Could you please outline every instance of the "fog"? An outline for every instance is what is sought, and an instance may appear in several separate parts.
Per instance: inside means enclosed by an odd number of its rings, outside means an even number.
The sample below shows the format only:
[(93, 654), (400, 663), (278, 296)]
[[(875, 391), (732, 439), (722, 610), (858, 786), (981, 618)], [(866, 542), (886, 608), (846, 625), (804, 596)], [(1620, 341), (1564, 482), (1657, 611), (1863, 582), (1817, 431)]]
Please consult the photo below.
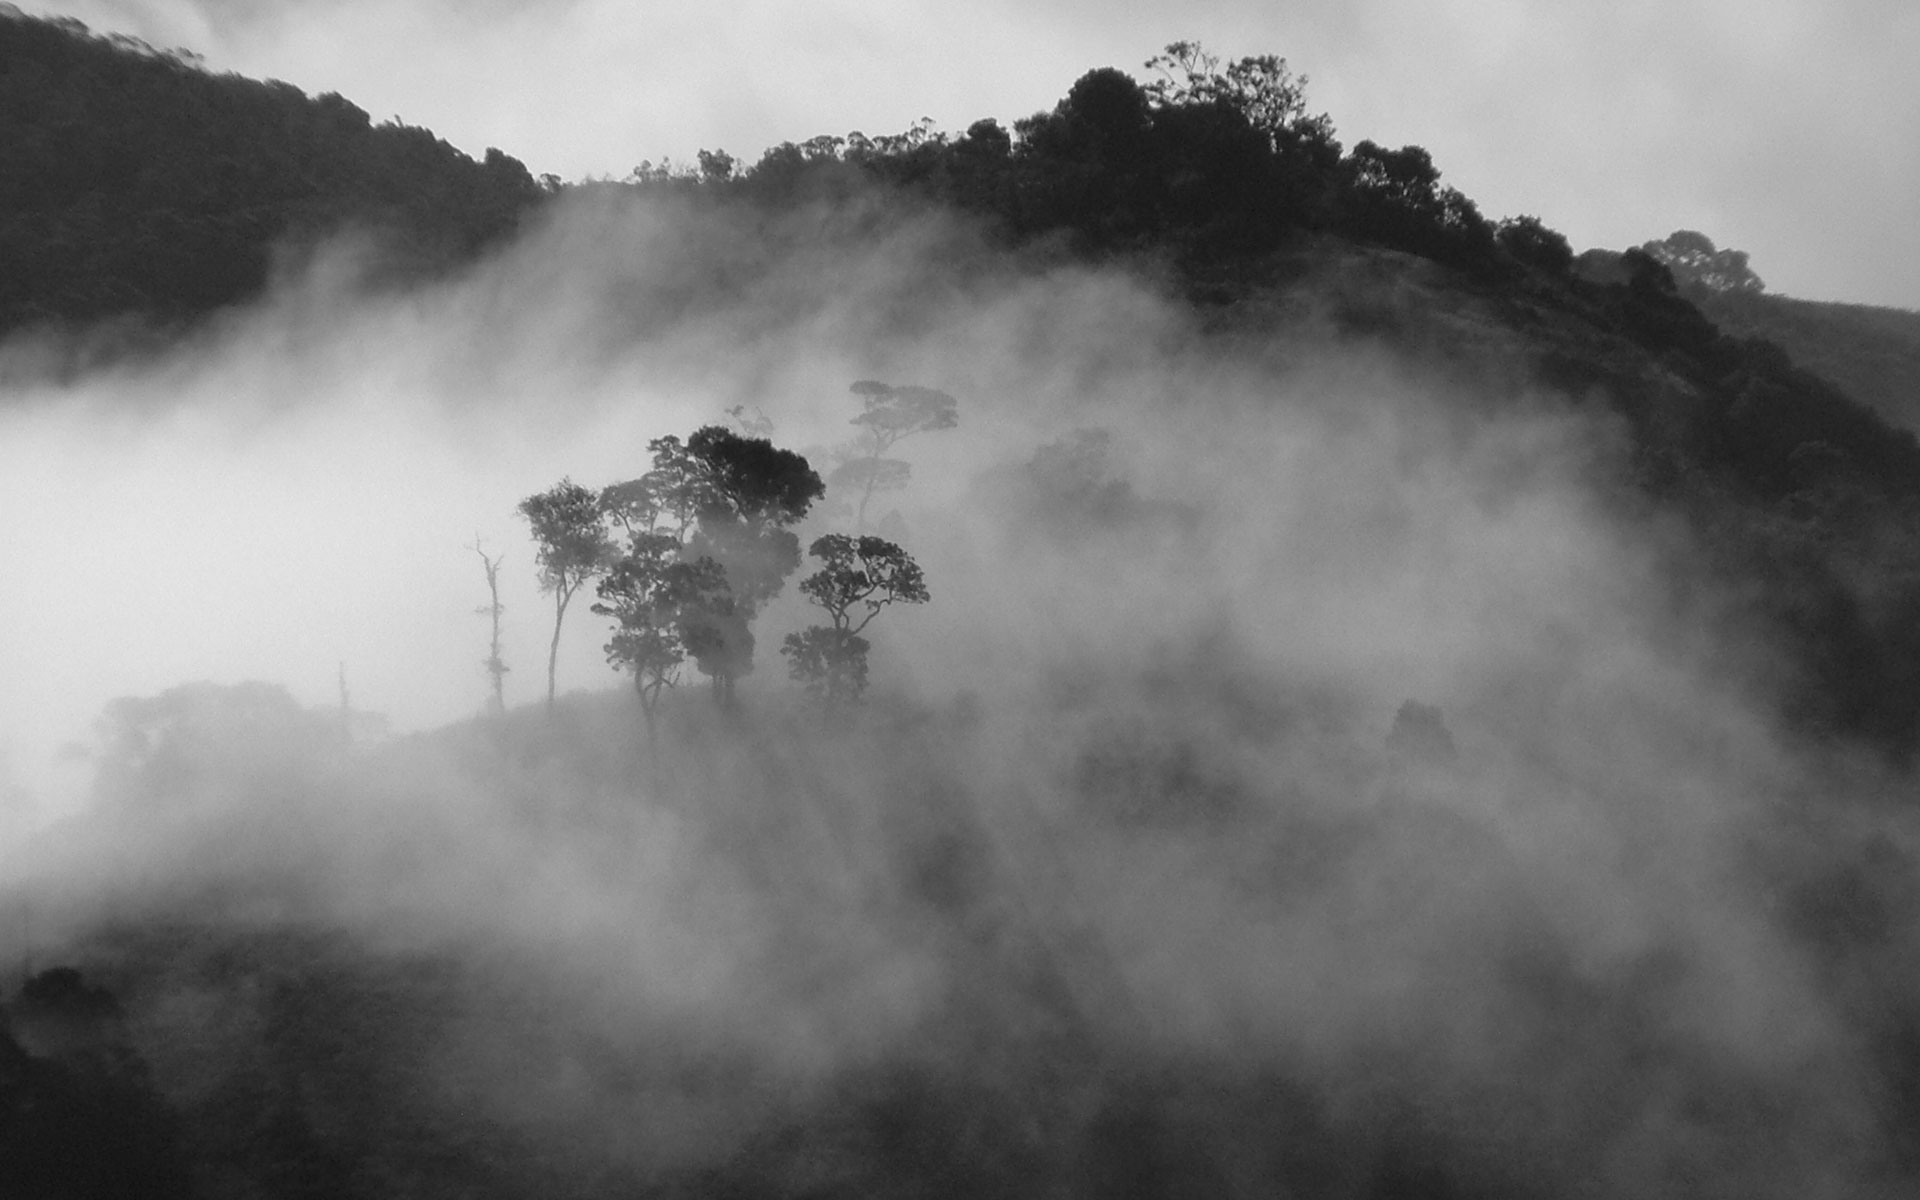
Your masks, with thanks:
[[(1874, 1016), (1910, 1006), (1912, 822), (1879, 802), (1904, 783), (1781, 736), (1758, 699), (1772, 662), (1693, 571), (1688, 533), (1634, 499), (1621, 432), (1600, 413), (1524, 386), (1481, 392), (1395, 348), (1335, 338), (1313, 303), (1211, 332), (1144, 273), (1008, 262), (961, 224), (848, 209), (749, 219), (589, 190), (469, 275), (411, 293), (366, 285), (378, 247), (351, 239), (286, 271), (273, 297), (156, 358), (60, 377), (44, 344), (8, 347), (15, 392), (0, 411), (0, 510), (14, 565), (0, 585), (6, 762), (20, 789), (1, 856), (12, 901), (36, 912), (39, 957), (66, 952), (126, 981), (159, 1078), (190, 1105), (271, 1005), (223, 989), (205, 946), (289, 930), (290, 947), (255, 944), (252, 971), (317, 988), (361, 960), (456, 963), (454, 983), (412, 983), (445, 1007), (419, 1070), (448, 1107), (481, 1111), (538, 1161), (616, 1162), (645, 1180), (716, 1163), (766, 1163), (789, 1191), (874, 1180), (839, 1105), (894, 1063), (949, 1100), (922, 1155), (985, 1160), (1094, 1194), (1110, 1124), (1144, 1111), (1163, 1168), (1225, 1194), (1387, 1195), (1408, 1170), (1470, 1195), (1893, 1195), (1897, 1174)], [(960, 400), (960, 427), (902, 442), (914, 478), (873, 509), (925, 567), (933, 602), (876, 622), (873, 700), (850, 726), (825, 721), (784, 677), (778, 635), (807, 621), (793, 586), (761, 616), (741, 714), (724, 718), (684, 686), (650, 757), (631, 692), (603, 663), (604, 619), (569, 612), (555, 720), (539, 711), (550, 617), (514, 503), (566, 475), (596, 487), (646, 470), (646, 442), (749, 409), (822, 466), (858, 408), (848, 384), (868, 378), (938, 387)], [(91, 725), (109, 701), (200, 681), (279, 683), (310, 714), (187, 722), (181, 772), (119, 760)], [(509, 715), (485, 720), (486, 590), (473, 540), (504, 556)], [(352, 703), (408, 735), (340, 750), (327, 722), (342, 667)], [(1839, 935), (1810, 896), (1838, 877), (1872, 900), (1873, 936)], [(143, 922), (210, 930), (138, 968), (114, 964)], [(835, 1123), (810, 1159), (766, 1131)], [(802, 536), (846, 525), (848, 497), (829, 495)]]

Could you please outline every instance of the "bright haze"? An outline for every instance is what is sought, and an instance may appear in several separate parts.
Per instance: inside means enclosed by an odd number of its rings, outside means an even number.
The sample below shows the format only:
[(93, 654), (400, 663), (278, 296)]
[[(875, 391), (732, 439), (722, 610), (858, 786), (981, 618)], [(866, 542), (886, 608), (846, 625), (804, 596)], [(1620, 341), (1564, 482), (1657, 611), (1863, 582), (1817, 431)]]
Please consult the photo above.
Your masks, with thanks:
[(837, 3), (775, 8), (572, 0), (323, 0), (69, 0), (24, 6), (203, 54), (211, 66), (343, 94), (375, 116), (426, 126), (474, 155), (496, 145), (540, 173), (621, 178), (641, 160), (688, 162), (699, 148), (723, 149), (752, 161), (767, 146), (821, 134), (897, 132), (924, 115), (952, 133), (985, 116), (1004, 124), (1054, 104), (1082, 71), (1105, 65), (1133, 71), (1168, 41), (1197, 39), (1227, 58), (1275, 52), (1310, 79), (1310, 103), (1331, 115), (1345, 143), (1423, 144), (1448, 178), (1493, 217), (1533, 213), (1583, 247), (1625, 248), (1688, 227), (1746, 252), (1773, 291), (1804, 298), (1920, 308), (1920, 226), (1911, 216), (1920, 188), (1920, 9), (1904, 0), (1694, 0), (1629, 4), (1550, 0), (1317, 0), (1281, 6), (1250, 0), (1145, 8), (1064, 0), (976, 5)]

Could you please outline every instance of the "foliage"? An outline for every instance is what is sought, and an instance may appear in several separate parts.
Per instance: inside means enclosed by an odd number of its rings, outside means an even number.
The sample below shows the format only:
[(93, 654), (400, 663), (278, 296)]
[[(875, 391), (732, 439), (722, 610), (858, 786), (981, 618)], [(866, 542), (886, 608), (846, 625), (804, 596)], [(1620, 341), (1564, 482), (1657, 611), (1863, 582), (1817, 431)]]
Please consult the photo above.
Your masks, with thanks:
[(313, 98), (284, 83), (213, 74), (189, 54), (155, 49), (132, 38), (95, 36), (76, 20), (30, 17), (0, 6), (0, 197), (0, 330), (38, 321), (85, 321), (129, 313), (178, 322), (251, 298), (265, 287), (277, 247), (308, 245), (348, 225), (374, 230), (386, 238), (385, 270), (404, 279), (454, 267), (513, 233), (544, 194), (521, 163), (495, 149), (477, 163), (426, 130), (393, 122), (373, 124), (366, 113), (334, 93)]
[(1920, 432), (1920, 313), (1890, 308), (1810, 301), (1754, 291), (1716, 291), (1697, 285), (1682, 285), (1685, 296), (1730, 337), (1767, 340), (1787, 351), (1794, 363), (1840, 387), (1847, 395), (1864, 403), (1892, 423), (1911, 432)]
[(0, 1006), (0, 1195), (47, 1200), (184, 1199), (195, 1194), (175, 1115), (153, 1089), (145, 1064), (131, 1048), (122, 1007), (108, 990), (90, 984), (74, 968), (58, 967), (26, 979), (13, 1003)]
[(682, 561), (680, 538), (668, 533), (643, 532), (633, 535), (628, 553), (615, 562), (597, 586), (598, 601), (591, 606), (594, 613), (615, 618), (615, 631), (605, 648), (609, 663), (632, 674), (651, 737), (655, 726), (655, 714), (662, 690), (677, 683), (677, 669), (689, 653), (710, 655), (719, 625), (735, 616), (735, 605), (722, 567), (710, 557)]
[(1556, 277), (1566, 277), (1571, 272), (1574, 255), (1566, 236), (1547, 227), (1539, 218), (1529, 215), (1503, 219), (1497, 226), (1495, 240), (1501, 249), (1522, 265)]
[(652, 703), (686, 655), (712, 680), (716, 701), (730, 703), (735, 679), (751, 671), (754, 642), (750, 624), (763, 604), (778, 592), (800, 561), (798, 537), (787, 527), (801, 520), (826, 487), (803, 456), (722, 426), (704, 426), (685, 439), (666, 436), (649, 443), (654, 468), (638, 479), (613, 485), (601, 492), (599, 504), (630, 534), (632, 549), (615, 568), (619, 582), (602, 596), (605, 612), (618, 618), (627, 637), (608, 644), (609, 659), (634, 672), (651, 721)]
[(1711, 239), (1697, 231), (1677, 230), (1663, 240), (1644, 243), (1639, 249), (1669, 269), (1678, 284), (1694, 284), (1713, 292), (1758, 293), (1765, 291), (1765, 283), (1749, 268), (1747, 252), (1730, 249), (1716, 249)]
[(1273, 151), (1282, 155), (1302, 154), (1327, 166), (1340, 155), (1330, 118), (1326, 114), (1308, 115), (1306, 103), (1307, 76), (1293, 76), (1284, 58), (1273, 55), (1243, 57), (1221, 70), (1218, 57), (1204, 50), (1197, 42), (1177, 41), (1144, 64), (1162, 77), (1146, 85), (1146, 91), (1163, 109), (1218, 105), (1244, 118), (1248, 126), (1264, 136)]
[(550, 646), (547, 703), (550, 711), (555, 699), (558, 650), (564, 617), (573, 597), (584, 583), (605, 571), (615, 554), (615, 547), (605, 528), (599, 495), (565, 477), (558, 485), (521, 501), (517, 512), (528, 521), (537, 549), (536, 555), (541, 589), (555, 597), (554, 630)]
[(929, 598), (920, 566), (898, 545), (877, 537), (829, 534), (815, 540), (808, 552), (822, 561), (821, 569), (801, 582), (800, 590), (829, 616), (830, 624), (787, 635), (781, 652), (789, 659), (791, 677), (804, 682), (809, 693), (836, 704), (857, 702), (866, 688), (868, 642), (859, 636), (884, 607), (894, 603), (924, 604)]
[(791, 677), (804, 683), (809, 695), (837, 704), (857, 701), (863, 695), (868, 683), (868, 654), (871, 644), (859, 635), (837, 627), (816, 625), (786, 636), (781, 653), (788, 658)]
[(827, 482), (859, 492), (855, 527), (864, 533), (868, 506), (875, 492), (903, 489), (911, 478), (911, 465), (902, 460), (884, 457), (898, 441), (915, 434), (949, 429), (958, 425), (957, 402), (948, 393), (917, 386), (898, 386), (865, 379), (852, 384), (849, 391), (862, 398), (863, 411), (850, 422), (862, 430), (854, 441), (836, 452), (839, 462)]
[(1409, 145), (1390, 151), (1370, 141), (1361, 141), (1341, 164), (1348, 177), (1341, 208), (1343, 229), (1356, 236), (1469, 269), (1493, 263), (1494, 233), (1471, 200), (1454, 188), (1440, 185), (1440, 173), (1423, 147)]

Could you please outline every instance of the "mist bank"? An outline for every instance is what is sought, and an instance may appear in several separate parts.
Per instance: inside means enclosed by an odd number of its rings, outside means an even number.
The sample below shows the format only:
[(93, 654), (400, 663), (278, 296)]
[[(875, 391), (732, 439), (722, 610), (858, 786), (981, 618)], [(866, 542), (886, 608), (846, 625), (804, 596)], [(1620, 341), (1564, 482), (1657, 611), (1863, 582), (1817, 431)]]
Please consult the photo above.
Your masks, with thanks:
[[(13, 770), (27, 778), (62, 740), (91, 740), (85, 774), (0, 851), (9, 945), (111, 987), (207, 1195), (273, 1195), (289, 1162), (346, 1194), (889, 1193), (1114, 1194), (1145, 1179), (1227, 1195), (1877, 1195), (1911, 1186), (1914, 829), (1898, 769), (1782, 716), (1791, 661), (1682, 511), (1649, 494), (1631, 416), (1539, 384), (1468, 305), (1434, 318), (1411, 302), (1430, 277), (1350, 275), (1228, 312), (1195, 310), (1154, 272), (1003, 253), (954, 217), (855, 201), (767, 212), (590, 188), (464, 277), (405, 293), (364, 287), (378, 244), (343, 241), (273, 296), (155, 361), (28, 387), (0, 412), (0, 509), (25, 563), (0, 584)], [(850, 723), (829, 721), (788, 681), (772, 646), (807, 617), (791, 588), (763, 612), (736, 715), (680, 688), (650, 755), (632, 692), (603, 663), (604, 621), (569, 617), (555, 719), (533, 706), (550, 613), (513, 505), (564, 475), (598, 485), (643, 472), (647, 442), (746, 410), (815, 462), (849, 438), (858, 379), (927, 384), (959, 399), (959, 426), (902, 444), (912, 478), (873, 512), (924, 567), (932, 600), (874, 625), (874, 697)], [(506, 556), (510, 712), (484, 720), (487, 600), (472, 538)], [(389, 713), (400, 737), (341, 739), (340, 664), (354, 709)], [(801, 535), (846, 528), (856, 499), (830, 490)], [(1410, 327), (1481, 333), (1478, 348), (1398, 336)]]

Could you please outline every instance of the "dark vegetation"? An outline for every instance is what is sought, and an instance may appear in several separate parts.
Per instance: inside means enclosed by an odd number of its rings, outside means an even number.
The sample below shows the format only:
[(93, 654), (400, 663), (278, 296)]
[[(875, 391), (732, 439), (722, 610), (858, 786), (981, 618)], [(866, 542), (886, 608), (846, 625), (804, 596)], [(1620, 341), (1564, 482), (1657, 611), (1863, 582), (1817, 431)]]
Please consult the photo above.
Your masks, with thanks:
[[(1784, 786), (1719, 871), (1818, 969), (1806, 984), (1848, 1053), (1805, 1077), (1760, 1068), (1685, 1023), (1702, 990), (1679, 929), (1608, 977), (1584, 968), (1537, 910), (1544, 892), (1479, 823), (1419, 803), (1420, 788), (1471, 769), (1437, 707), (1409, 700), (1381, 745), (1207, 644), (1173, 648), (1182, 669), (1093, 664), (1057, 673), (1020, 732), (1085, 843), (1050, 843), (1026, 785), (994, 775), (1007, 746), (974, 699), (879, 706), (828, 731), (802, 706), (738, 710), (732, 688), (753, 664), (752, 616), (801, 565), (796, 523), (825, 481), (753, 427), (656, 440), (651, 472), (597, 491), (567, 482), (525, 504), (555, 595), (555, 630), (589, 581), (654, 737), (637, 740), (627, 699), (548, 697), (557, 719), (516, 711), (348, 760), (334, 731), (273, 688), (197, 686), (114, 705), (103, 723), (102, 820), (158, 822), (159, 834), (128, 840), (104, 901), (52, 871), (61, 923), (44, 938), (85, 968), (29, 975), (0, 1022), (0, 1194), (41, 1197), (1287, 1195), (1367, 1198), (1762, 1194), (1815, 1181), (1812, 1160), (1889, 1197), (1920, 1179), (1920, 1005), (1909, 977), (1920, 874), (1899, 844), (1857, 833), (1815, 790)], [(1493, 412), (1547, 391), (1615, 419), (1629, 447), (1617, 505), (1680, 520), (1696, 535), (1728, 622), (1780, 649), (1778, 674), (1751, 680), (1790, 735), (1824, 753), (1908, 766), (1920, 740), (1920, 445), (1839, 385), (1899, 390), (1899, 362), (1851, 376), (1817, 349), (1907, 337), (1901, 314), (1853, 319), (1689, 276), (1647, 249), (1580, 258), (1540, 219), (1486, 220), (1418, 147), (1342, 146), (1278, 58), (1221, 63), (1180, 44), (1150, 63), (1150, 85), (1108, 68), (1084, 75), (1054, 109), (1014, 123), (785, 143), (749, 166), (717, 153), (594, 188), (770, 213), (817, 205), (854, 225), (942, 205), (972, 214), (1012, 259), (1112, 264), (1162, 282), (1226, 345), (1254, 345), (1309, 307), (1348, 344), (1381, 348), (1441, 372)], [(0, 10), (0, 330), (132, 316), (171, 328), (260, 295), (275, 262), (346, 226), (383, 236), (396, 281), (456, 268), (512, 232), (554, 192), (502, 154), (476, 165), (420, 129), (379, 125), (339, 98), (207, 73), (183, 56)], [(1367, 964), (1409, 938), (1434, 976), (1500, 997), (1484, 1028), (1409, 1028), (1254, 1055), (1265, 1025), (1213, 996), (1208, 1038), (1168, 1028), (1181, 980), (1139, 980), (1113, 877), (1149, 835), (1228, 865), (1223, 881), (1168, 871), (1163, 889), (1207, 892), (1194, 911), (1251, 937), (1318, 927), (1324, 894), (1357, 912), (1326, 953)], [(822, 568), (799, 586), (830, 622), (787, 639), (788, 670), (830, 701), (866, 690), (865, 619), (929, 591), (898, 542), (866, 533), (869, 501), (910, 477), (895, 442), (954, 424), (944, 393), (863, 381), (861, 435), (834, 470), (857, 531), (812, 543)], [(1133, 490), (1101, 430), (1080, 430), (983, 481), (981, 509), (1013, 514), (1022, 555), (1098, 539), (1187, 537), (1196, 514)], [(1687, 1134), (1656, 1169), (1609, 1158), (1646, 1119)], [(1379, 801), (1365, 814), (1291, 803), (1306, 786), (1274, 761)], [(664, 695), (690, 659), (728, 712)], [(502, 869), (496, 835), (553, 873)], [(444, 806), (415, 763), (453, 763)], [(1472, 1070), (1445, 1057), (1468, 1033), (1486, 1043)], [(673, 924), (710, 901), (737, 925)], [(1380, 893), (1339, 890), (1345, 871), (1389, 879)], [(673, 1002), (621, 1005), (621, 983)], [(1218, 924), (1169, 932), (1204, 946)]]
[(8, 4), (0, 9), (0, 214), (0, 334), (37, 324), (133, 316), (171, 328), (261, 295), (280, 260), (299, 255), (347, 227), (379, 238), (381, 271), (393, 282), (415, 280), (465, 264), (478, 252), (512, 234), (543, 193), (521, 163), (493, 149), (478, 164), (426, 130), (392, 121), (380, 123), (336, 93), (311, 98), (286, 83), (212, 74), (183, 52), (158, 50), (126, 37), (92, 35), (75, 20), (28, 18)]
[(1899, 309), (1801, 300), (1784, 296), (1746, 292), (1721, 292), (1690, 284), (1684, 292), (1720, 328), (1735, 336), (1765, 339), (1788, 353), (1796, 364), (1839, 386), (1846, 394), (1867, 404), (1893, 425), (1910, 432), (1920, 431), (1920, 313)]
[(120, 1005), (111, 993), (89, 984), (72, 968), (56, 968), (31, 976), (0, 1009), (0, 1194), (37, 1200), (184, 1199), (194, 1194), (177, 1118), (153, 1087), (147, 1066), (133, 1048)]

